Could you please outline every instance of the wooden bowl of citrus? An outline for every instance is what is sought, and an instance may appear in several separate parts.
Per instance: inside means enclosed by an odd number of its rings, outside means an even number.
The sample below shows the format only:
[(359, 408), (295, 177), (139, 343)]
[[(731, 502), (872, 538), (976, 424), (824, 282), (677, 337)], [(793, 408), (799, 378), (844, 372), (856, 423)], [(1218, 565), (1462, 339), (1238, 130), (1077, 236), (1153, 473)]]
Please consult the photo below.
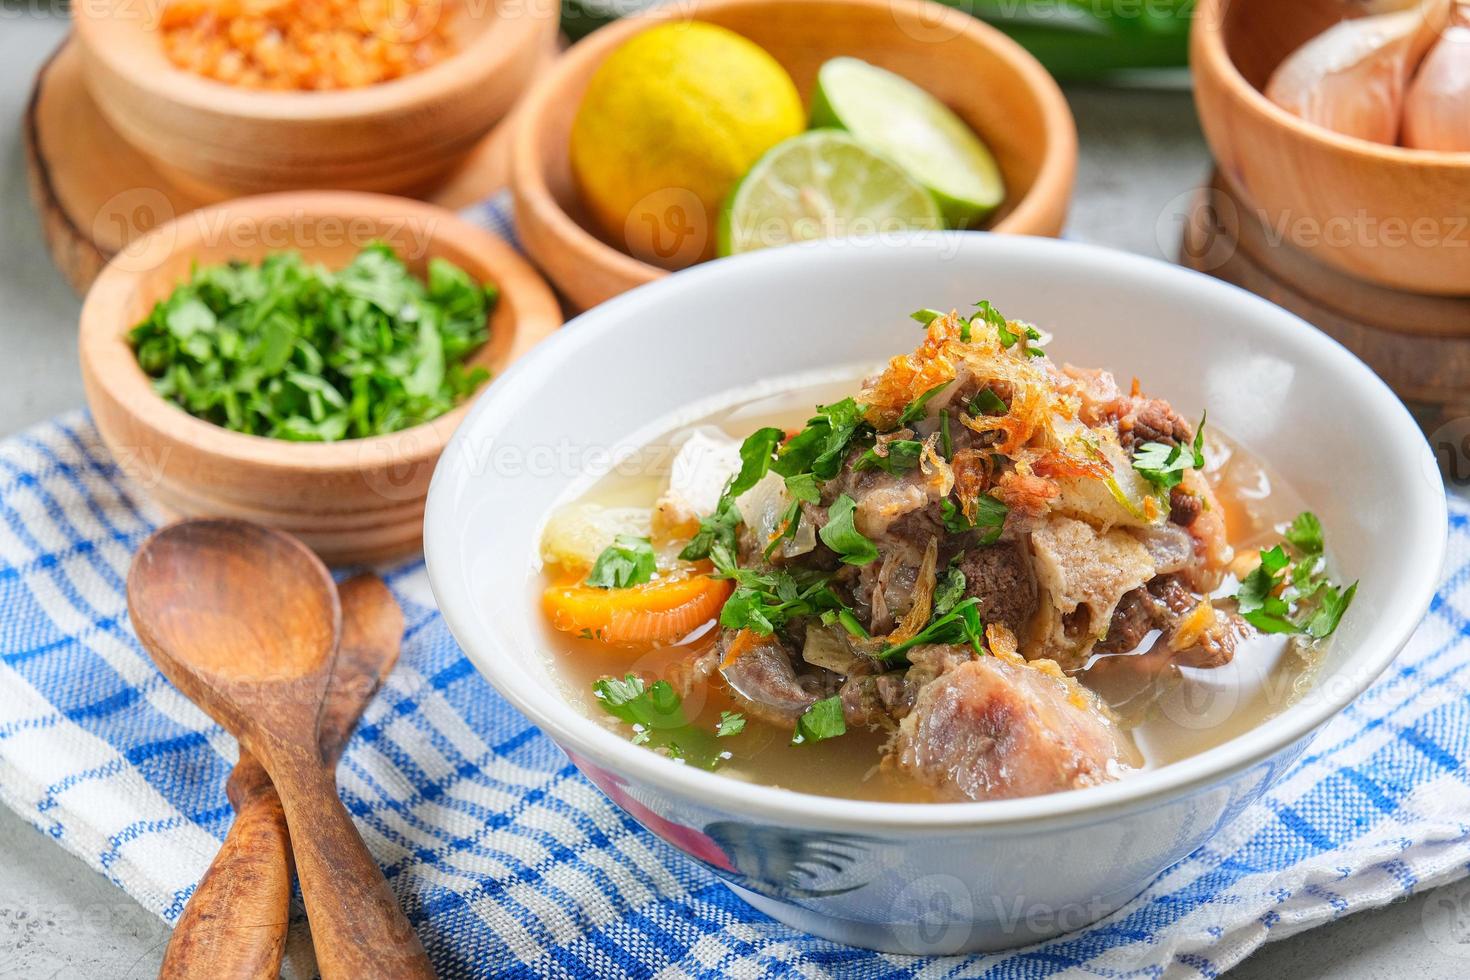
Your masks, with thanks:
[[(420, 546), (425, 498), (438, 457), (479, 391), (563, 322), (560, 309), (549, 287), (509, 244), (440, 208), (404, 198), (351, 192), (313, 191), (250, 197), (193, 212), (157, 229), (114, 258), (95, 281), (80, 312), (79, 353), (87, 401), (104, 442), (132, 484), (172, 515), (234, 517), (289, 531), (335, 565), (411, 555)], [(452, 264), (467, 285), (492, 285), (499, 297), (489, 305), (488, 340), (464, 350), (462, 363), (433, 357), (435, 340), (419, 330), (419, 348), (390, 373), (396, 378), (437, 389), (437, 368), (488, 371), (489, 381), (471, 383), (443, 414), (418, 416), (407, 413), (363, 438), (341, 433), (334, 441), (296, 441), (301, 433), (236, 431), (185, 409), (176, 398), (179, 387), (222, 398), (228, 392), (247, 409), (260, 399), (276, 400), (277, 379), (286, 379), (308, 398), (297, 400), (306, 423), (312, 422), (311, 392), (339, 409), (382, 415), (382, 388), (365, 386), (345, 397), (324, 390), (323, 360), (359, 377), (368, 360), (359, 356), (391, 327), (376, 314), (364, 336), (335, 348), (288, 326), (282, 343), (272, 343), (267, 323), (223, 316), (215, 320), (203, 288), (182, 294), (201, 274), (212, 275), (211, 294), (236, 293), (269, 303), (289, 319), (304, 320), (283, 303), (274, 272), (259, 289), (228, 273), (295, 253), (356, 304), (417, 310), (404, 320), (425, 327), (430, 304), (404, 292), (406, 279), (386, 280), (399, 266), (377, 267), (383, 275), (348, 278), (344, 270), (381, 244), (433, 298), (436, 261)], [(172, 362), (190, 376), (180, 380), (139, 358), (152, 359), (133, 330), (166, 318), (166, 346), (187, 351), (197, 340), (214, 344), (206, 364)], [(259, 378), (248, 383), (242, 371), (222, 378), (208, 373), (226, 336)], [(328, 323), (346, 314), (347, 304), (328, 298), (311, 317)], [(352, 327), (326, 327), (342, 339)], [(161, 394), (159, 381), (166, 378), (175, 391)], [(263, 367), (280, 348), (285, 360)]]
[[(518, 108), (512, 145), (512, 186), (518, 233), (525, 247), (573, 306), (582, 310), (691, 263), (796, 239), (974, 227), (1011, 234), (1057, 235), (1064, 222), (1076, 171), (1076, 129), (1061, 90), (1038, 62), (1012, 41), (969, 15), (927, 0), (697, 0), (689, 4), (670, 4), (602, 28), (573, 47), (531, 88)], [(927, 124), (914, 139), (884, 137), (917, 117)]]

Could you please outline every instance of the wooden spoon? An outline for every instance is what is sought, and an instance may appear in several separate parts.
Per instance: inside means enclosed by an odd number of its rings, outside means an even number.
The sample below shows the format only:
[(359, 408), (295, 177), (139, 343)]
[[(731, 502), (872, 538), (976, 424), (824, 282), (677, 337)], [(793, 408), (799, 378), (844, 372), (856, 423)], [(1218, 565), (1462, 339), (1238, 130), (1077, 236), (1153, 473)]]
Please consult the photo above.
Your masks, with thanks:
[(341, 620), (337, 591), (326, 568), (303, 544), (285, 534), (234, 519), (186, 520), (161, 529), (143, 544), (128, 575), (128, 601), (135, 632), (166, 676), (238, 739), (243, 750), (256, 757), (269, 775), (282, 804), (322, 976), (327, 980), (409, 980), (434, 976), (425, 951), (337, 795), (332, 771), (324, 764), (318, 743), (319, 721), (335, 657)]
[[(288, 929), (291, 880), (293, 872), (289, 839), (282, 805), (262, 765), (243, 751), (227, 783), (227, 794), (237, 814), (228, 835), (175, 926), (159, 975), (161, 980), (255, 980), (279, 977)], [(325, 765), (334, 768), (361, 714), (398, 658), (404, 623), (402, 612), (384, 583), (375, 575), (359, 575), (338, 587), (342, 618), (342, 636), (321, 719), (319, 739)]]

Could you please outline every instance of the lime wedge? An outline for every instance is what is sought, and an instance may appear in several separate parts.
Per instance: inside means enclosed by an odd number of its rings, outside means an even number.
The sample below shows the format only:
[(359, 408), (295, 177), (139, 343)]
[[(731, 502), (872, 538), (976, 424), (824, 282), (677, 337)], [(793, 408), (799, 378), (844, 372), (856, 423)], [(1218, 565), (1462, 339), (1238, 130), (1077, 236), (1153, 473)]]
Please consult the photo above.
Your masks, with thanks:
[(1003, 180), (992, 154), (970, 128), (939, 100), (903, 77), (851, 57), (838, 57), (825, 62), (819, 70), (812, 108), (812, 126), (845, 129), (864, 144), (897, 162), (936, 196), (949, 227), (962, 228), (975, 225), (999, 205), (1006, 195)]
[(805, 240), (944, 229), (943, 217), (933, 196), (897, 164), (870, 150), (847, 133), (830, 129), (810, 131), (783, 141), (767, 151), (733, 189), (726, 200), (719, 225), (719, 255), (726, 256)]

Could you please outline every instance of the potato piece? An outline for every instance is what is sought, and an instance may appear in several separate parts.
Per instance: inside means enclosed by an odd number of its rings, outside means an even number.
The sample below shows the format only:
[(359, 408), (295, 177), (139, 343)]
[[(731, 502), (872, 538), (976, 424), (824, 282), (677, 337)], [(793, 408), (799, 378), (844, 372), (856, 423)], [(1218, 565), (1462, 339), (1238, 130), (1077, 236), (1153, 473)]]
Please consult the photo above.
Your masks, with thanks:
[(543, 532), (541, 553), (544, 562), (561, 566), (567, 572), (576, 573), (590, 569), (604, 549), (611, 545), (618, 534), (626, 534), (642, 537), (650, 536), (652, 514), (648, 508), (628, 507), (605, 507), (599, 504), (579, 502), (561, 508), (552, 515)]

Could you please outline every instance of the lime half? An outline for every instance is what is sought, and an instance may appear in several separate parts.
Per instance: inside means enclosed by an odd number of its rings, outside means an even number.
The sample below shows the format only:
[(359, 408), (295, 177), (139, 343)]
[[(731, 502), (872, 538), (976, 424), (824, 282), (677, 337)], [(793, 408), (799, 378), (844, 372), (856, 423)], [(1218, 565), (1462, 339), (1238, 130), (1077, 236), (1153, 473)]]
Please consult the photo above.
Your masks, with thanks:
[(935, 195), (949, 227), (962, 228), (976, 224), (1003, 201), (1006, 189), (994, 157), (973, 131), (952, 111), (933, 96), (905, 78), (852, 57), (840, 57), (828, 61), (820, 68), (812, 108), (812, 125), (845, 129), (861, 142), (898, 163)]
[(945, 222), (935, 198), (900, 166), (865, 147), (848, 133), (831, 129), (811, 131), (782, 141), (764, 154), (732, 191), (726, 201), (719, 225), (719, 255), (732, 255), (785, 244), (822, 238), (877, 235), (943, 229)]

